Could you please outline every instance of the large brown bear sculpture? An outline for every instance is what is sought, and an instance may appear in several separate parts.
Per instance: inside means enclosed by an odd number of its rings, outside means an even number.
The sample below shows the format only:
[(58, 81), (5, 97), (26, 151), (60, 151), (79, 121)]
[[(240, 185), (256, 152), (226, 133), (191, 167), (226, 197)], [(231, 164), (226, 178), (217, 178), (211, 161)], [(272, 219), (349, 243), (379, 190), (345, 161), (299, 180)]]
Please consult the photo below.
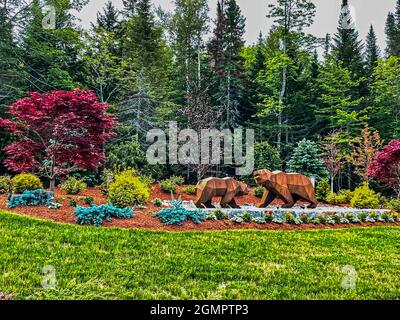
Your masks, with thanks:
[(272, 172), (268, 170), (260, 170), (254, 172), (253, 175), (257, 185), (265, 187), (265, 191), (260, 204), (258, 204), (258, 207), (265, 208), (274, 201), (277, 197), (284, 201), (282, 208), (292, 208), (298, 200), (303, 200), (310, 203), (309, 208), (316, 208), (318, 205), (315, 195), (314, 188), (310, 179), (304, 175), (291, 173), (286, 173), (279, 171)]
[(201, 208), (215, 208), (212, 204), (212, 197), (220, 197), (222, 198), (220, 203), (222, 208), (240, 208), (235, 201), (235, 197), (238, 196), (247, 195), (249, 192), (247, 185), (232, 178), (208, 178), (200, 181), (197, 185), (197, 198), (195, 202), (196, 207)]

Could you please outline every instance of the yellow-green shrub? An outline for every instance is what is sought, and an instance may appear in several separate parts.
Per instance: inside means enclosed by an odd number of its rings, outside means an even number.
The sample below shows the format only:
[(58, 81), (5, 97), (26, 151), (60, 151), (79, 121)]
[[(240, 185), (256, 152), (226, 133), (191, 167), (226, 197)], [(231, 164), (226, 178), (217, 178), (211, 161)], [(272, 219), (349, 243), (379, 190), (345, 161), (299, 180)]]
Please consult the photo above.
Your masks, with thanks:
[(0, 176), (0, 194), (3, 194), (9, 192), (10, 189), (12, 184), (10, 176), (6, 175), (2, 176)]
[(28, 190), (32, 190), (43, 189), (43, 186), (39, 178), (34, 175), (26, 173), (22, 173), (15, 176), (12, 180), (12, 189), (14, 194), (21, 194), (25, 191)]
[(360, 187), (356, 188), (353, 198), (352, 197), (351, 203), (352, 207), (356, 208), (365, 209), (371, 209), (378, 208), (379, 206), (379, 198), (377, 194), (372, 190), (370, 189), (366, 183), (363, 183)]
[(326, 202), (329, 204), (345, 204), (350, 203), (354, 195), (354, 192), (349, 190), (340, 190), (338, 194), (334, 193), (329, 193), (326, 198)]
[(122, 172), (116, 175), (114, 181), (110, 185), (108, 193), (108, 196), (111, 203), (120, 208), (131, 207), (137, 205), (143, 205), (147, 203), (150, 196), (150, 191), (146, 183), (142, 182), (140, 178), (136, 176), (136, 171), (131, 169)]
[(184, 187), (184, 189), (183, 190), (185, 194), (190, 195), (196, 195), (197, 191), (197, 187), (192, 185), (191, 185)]
[(69, 195), (75, 195), (80, 193), (86, 190), (87, 189), (87, 185), (83, 180), (75, 178), (76, 177), (69, 177), (66, 181), (61, 184), (61, 189), (62, 189)]
[(317, 183), (316, 190), (316, 197), (318, 201), (326, 202), (327, 200), (328, 195), (331, 193), (329, 183), (327, 179), (323, 179)]

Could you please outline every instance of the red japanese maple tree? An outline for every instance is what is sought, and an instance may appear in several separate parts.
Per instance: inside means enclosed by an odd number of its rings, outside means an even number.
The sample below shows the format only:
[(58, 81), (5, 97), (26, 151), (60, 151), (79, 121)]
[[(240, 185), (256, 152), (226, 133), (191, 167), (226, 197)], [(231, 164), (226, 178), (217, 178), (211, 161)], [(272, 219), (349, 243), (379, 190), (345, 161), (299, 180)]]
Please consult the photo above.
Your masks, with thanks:
[(399, 199), (400, 199), (400, 140), (392, 140), (389, 145), (385, 146), (382, 151), (378, 152), (375, 157), (368, 169), (368, 175), (376, 180), (386, 184), (393, 188), (396, 192)]
[(15, 102), (7, 109), (11, 119), (0, 119), (0, 126), (16, 135), (16, 141), (4, 148), (6, 155), (5, 165), (11, 170), (17, 172), (33, 172), (50, 180), (50, 190), (54, 191), (56, 177), (65, 175), (77, 169), (91, 170), (97, 168), (105, 160), (104, 149), (105, 142), (114, 135), (112, 129), (116, 122), (112, 116), (106, 113), (108, 105), (100, 102), (94, 92), (76, 89), (72, 91), (53, 91), (45, 93), (31, 93), (26, 97)]

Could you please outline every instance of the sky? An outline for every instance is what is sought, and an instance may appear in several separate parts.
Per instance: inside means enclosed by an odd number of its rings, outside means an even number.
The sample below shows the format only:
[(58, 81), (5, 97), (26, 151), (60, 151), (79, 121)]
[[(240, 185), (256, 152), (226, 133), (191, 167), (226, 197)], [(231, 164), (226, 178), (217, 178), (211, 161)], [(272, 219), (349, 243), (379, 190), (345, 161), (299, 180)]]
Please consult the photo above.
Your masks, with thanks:
[[(386, 19), (389, 11), (393, 12), (395, 8), (396, 0), (349, 0), (349, 4), (354, 7), (353, 14), (361, 39), (365, 39), (371, 24), (373, 24), (379, 40), (378, 44), (383, 51), (385, 47), (385, 38), (384, 31)], [(268, 5), (275, 2), (275, 0), (236, 0), (246, 18), (246, 30), (245, 39), (248, 44), (255, 43), (261, 30), (266, 35), (272, 24), (272, 20), (265, 17), (268, 11)], [(319, 37), (324, 37), (327, 33), (334, 34), (337, 28), (342, 0), (314, 0), (317, 10), (314, 25), (308, 29), (309, 33)], [(81, 20), (81, 25), (85, 28), (89, 28), (91, 22), (95, 21), (97, 11), (101, 10), (107, 0), (93, 0), (77, 15)], [(173, 5), (171, 0), (152, 0), (155, 6), (161, 6), (164, 10), (173, 11)], [(217, 0), (209, 0), (210, 16), (212, 20), (215, 16)], [(121, 7), (122, 0), (112, 0), (116, 7)]]

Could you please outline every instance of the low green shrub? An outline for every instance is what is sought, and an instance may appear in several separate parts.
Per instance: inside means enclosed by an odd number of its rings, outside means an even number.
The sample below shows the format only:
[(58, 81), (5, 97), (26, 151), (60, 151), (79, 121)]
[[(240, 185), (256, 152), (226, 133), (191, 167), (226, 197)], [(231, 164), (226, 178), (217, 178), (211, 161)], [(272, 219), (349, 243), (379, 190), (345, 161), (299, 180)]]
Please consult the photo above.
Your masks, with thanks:
[(160, 183), (161, 190), (166, 193), (171, 193), (175, 194), (176, 193), (177, 185), (175, 182), (169, 179), (167, 180), (165, 180)]
[(162, 203), (163, 203), (161, 199), (157, 198), (152, 201), (154, 202), (152, 202), (155, 207), (162, 207)]
[(112, 204), (119, 208), (132, 207), (136, 205), (144, 205), (147, 203), (150, 196), (150, 189), (140, 178), (136, 176), (136, 171), (132, 169), (123, 171), (116, 175), (114, 181), (110, 185), (108, 193), (108, 197)]
[(14, 194), (21, 194), (25, 191), (31, 191), (36, 190), (43, 189), (43, 186), (40, 180), (37, 176), (30, 174), (26, 173), (22, 173), (15, 176), (12, 180), (12, 190)]
[(300, 213), (299, 219), (302, 223), (306, 224), (310, 223), (310, 216), (308, 214), (302, 213), (301, 215)]
[(218, 209), (214, 211), (214, 213), (216, 217), (217, 220), (227, 220), (229, 217), (229, 215), (221, 210), (219, 209)]
[(327, 179), (323, 179), (317, 183), (316, 190), (316, 196), (317, 200), (323, 202), (327, 202), (327, 198), (330, 193), (331, 193), (329, 182)]
[(346, 204), (350, 203), (354, 195), (354, 192), (349, 190), (343, 189), (344, 190), (340, 190), (337, 194), (335, 193), (329, 193), (326, 198), (326, 202), (329, 204), (337, 205), (338, 204)]
[(353, 198), (351, 199), (351, 203), (352, 207), (357, 208), (364, 209), (368, 208), (372, 209), (380, 207), (379, 206), (379, 198), (377, 194), (372, 190), (370, 189), (366, 183), (363, 183), (360, 187), (356, 188)]
[(390, 209), (396, 212), (400, 213), (400, 200), (394, 199), (393, 199), (388, 202), (388, 209)]
[(70, 176), (72, 177), (70, 177), (60, 185), (61, 189), (65, 191), (67, 195), (76, 195), (86, 190), (87, 189), (87, 185), (83, 180)]
[(196, 195), (197, 191), (197, 187), (192, 185), (184, 187), (183, 191), (184, 191), (185, 194), (190, 195)]
[(287, 212), (286, 215), (286, 223), (291, 224), (296, 224), (296, 225), (300, 223), (300, 222), (291, 212)]
[(0, 176), (0, 194), (4, 194), (10, 192), (12, 187), (12, 181), (10, 176), (6, 175), (2, 176)]
[(254, 196), (258, 198), (262, 198), (262, 197), (264, 193), (264, 188), (260, 186), (259, 186), (255, 188), (254, 191)]
[(110, 184), (114, 181), (114, 174), (113, 170), (109, 169), (104, 169), (102, 175), (101, 174), (101, 179), (102, 183), (98, 186), (98, 188), (102, 193), (103, 195), (107, 196)]
[(92, 196), (88, 196), (83, 198), (83, 202), (87, 205), (92, 206), (94, 202), (94, 198)]
[(343, 204), (344, 203), (350, 203), (352, 199), (354, 196), (354, 191), (349, 190), (345, 189), (343, 189), (339, 191), (338, 196), (339, 198), (344, 200)]
[(53, 194), (52, 192), (47, 192), (41, 189), (36, 190), (26, 190), (20, 195), (14, 195), (9, 198), (7, 203), (7, 207), (11, 209), (11, 208), (27, 206), (49, 206), (52, 204)]
[(253, 216), (249, 213), (247, 211), (245, 212), (241, 215), (241, 219), (242, 218), (244, 222), (252, 222), (253, 220)]
[(265, 213), (264, 216), (263, 216), (267, 224), (268, 223), (272, 223), (273, 219), (274, 219), (272, 211), (271, 213)]
[(77, 201), (74, 199), (70, 198), (69, 201), (69, 206), (72, 207), (77, 207), (78, 205)]
[(75, 210), (74, 213), (77, 219), (76, 223), (83, 225), (88, 225), (101, 226), (104, 220), (110, 222), (112, 217), (123, 219), (132, 218), (134, 213), (131, 209), (127, 208), (118, 208), (110, 204), (105, 205), (97, 206), (92, 206), (88, 208), (78, 206)]
[(179, 176), (172, 176), (169, 180), (176, 184), (176, 185), (180, 185), (184, 184), (185, 180), (183, 177)]
[(159, 218), (161, 222), (169, 225), (182, 225), (186, 221), (192, 221), (197, 224), (200, 223), (206, 219), (206, 215), (204, 211), (200, 210), (188, 210), (182, 207), (182, 200), (176, 200), (172, 202), (172, 208), (163, 209), (159, 212), (154, 215)]

